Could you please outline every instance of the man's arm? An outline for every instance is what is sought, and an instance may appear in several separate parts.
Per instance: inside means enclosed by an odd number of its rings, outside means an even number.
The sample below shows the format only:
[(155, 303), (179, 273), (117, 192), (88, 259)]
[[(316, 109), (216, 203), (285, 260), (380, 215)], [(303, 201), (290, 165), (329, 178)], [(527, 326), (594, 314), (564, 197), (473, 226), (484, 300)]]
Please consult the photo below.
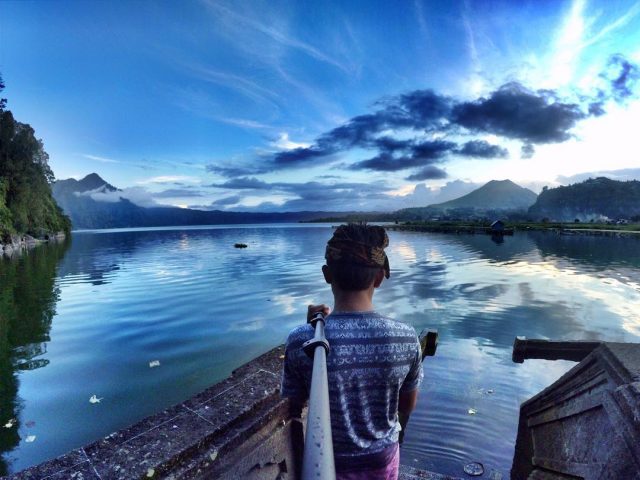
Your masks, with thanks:
[(399, 434), (399, 443), (403, 444), (404, 435), (409, 418), (417, 403), (418, 389), (412, 391), (400, 393), (398, 407), (398, 419), (401, 426), (401, 430)]

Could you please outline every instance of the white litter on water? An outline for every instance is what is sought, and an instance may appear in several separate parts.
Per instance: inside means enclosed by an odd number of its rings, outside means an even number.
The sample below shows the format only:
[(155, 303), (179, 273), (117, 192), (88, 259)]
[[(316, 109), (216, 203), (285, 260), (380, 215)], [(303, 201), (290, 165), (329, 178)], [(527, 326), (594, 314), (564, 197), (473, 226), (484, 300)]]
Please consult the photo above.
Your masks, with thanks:
[(101, 402), (101, 399), (102, 401), (104, 397), (98, 398), (95, 394), (90, 397), (89, 402), (92, 404), (96, 404)]
[(26, 437), (25, 442), (27, 443), (31, 443), (35, 441), (36, 440), (36, 436), (34, 435), (30, 435)]
[(473, 408), (471, 408), (468, 410), (468, 414), (470, 415), (474, 415), (477, 414), (477, 410)]
[(488, 394), (493, 394), (494, 392), (494, 390), (493, 389), (489, 389), (485, 392)]
[(155, 360), (148, 363), (150, 368), (158, 367), (160, 366), (160, 362), (159, 360)]
[(155, 474), (155, 470), (153, 468), (149, 468), (147, 471), (147, 475), (145, 475), (149, 478), (152, 478)]
[(12, 418), (3, 426), (8, 429), (8, 428), (12, 428), (15, 424), (16, 423), (16, 419), (14, 418)]
[(463, 469), (465, 473), (471, 476), (480, 476), (484, 474), (484, 468), (482, 463), (476, 462), (472, 462), (470, 463), (465, 465)]

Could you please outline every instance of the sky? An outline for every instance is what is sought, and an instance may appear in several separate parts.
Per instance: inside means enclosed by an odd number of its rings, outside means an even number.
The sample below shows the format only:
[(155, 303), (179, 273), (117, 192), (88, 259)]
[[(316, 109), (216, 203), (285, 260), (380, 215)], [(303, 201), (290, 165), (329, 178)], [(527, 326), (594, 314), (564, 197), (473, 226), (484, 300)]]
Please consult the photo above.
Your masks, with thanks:
[(56, 179), (79, 178), (94, 172), (123, 191), (117, 193), (143, 206), (162, 204), (213, 210), (260, 211), (377, 211), (439, 203), (462, 195), (493, 179), (509, 179), (534, 191), (604, 175), (619, 180), (640, 179), (640, 156), (635, 145), (640, 119), (640, 1), (549, 0), (513, 1), (236, 1), (56, 1), (0, 0), (0, 69), (10, 110), (19, 121), (31, 124), (44, 143)]

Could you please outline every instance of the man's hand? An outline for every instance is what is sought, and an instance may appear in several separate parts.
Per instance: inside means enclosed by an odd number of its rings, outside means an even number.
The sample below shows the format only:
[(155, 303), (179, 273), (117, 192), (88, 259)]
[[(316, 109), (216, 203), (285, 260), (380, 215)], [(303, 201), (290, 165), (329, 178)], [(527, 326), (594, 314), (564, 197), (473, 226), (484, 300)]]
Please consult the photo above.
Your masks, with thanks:
[(321, 305), (308, 305), (307, 322), (309, 323), (317, 312), (322, 312), (325, 317), (329, 315), (331, 312), (331, 308), (328, 306), (324, 304), (319, 304)]

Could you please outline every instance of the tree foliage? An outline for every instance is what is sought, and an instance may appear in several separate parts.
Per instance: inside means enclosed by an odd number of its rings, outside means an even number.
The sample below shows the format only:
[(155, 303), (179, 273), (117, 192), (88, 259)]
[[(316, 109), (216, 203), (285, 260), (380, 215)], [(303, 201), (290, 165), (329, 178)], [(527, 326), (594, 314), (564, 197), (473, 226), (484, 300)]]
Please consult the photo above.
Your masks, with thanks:
[[(44, 149), (42, 141), (36, 138), (33, 128), (29, 125), (16, 121), (10, 111), (6, 109), (6, 101), (0, 99), (0, 235), (4, 236), (10, 233), (28, 233), (39, 237), (47, 232), (70, 231), (70, 222), (57, 205), (51, 194), (51, 184), (54, 180), (54, 176), (48, 164), (48, 156)], [(0, 93), (4, 87), (0, 77)]]
[(604, 177), (595, 178), (591, 178), (581, 183), (543, 190), (537, 201), (529, 210), (529, 214), (534, 218), (549, 218), (555, 221), (573, 221), (577, 219), (583, 222), (595, 221), (624, 219), (631, 220), (640, 214), (640, 181), (617, 181)]

